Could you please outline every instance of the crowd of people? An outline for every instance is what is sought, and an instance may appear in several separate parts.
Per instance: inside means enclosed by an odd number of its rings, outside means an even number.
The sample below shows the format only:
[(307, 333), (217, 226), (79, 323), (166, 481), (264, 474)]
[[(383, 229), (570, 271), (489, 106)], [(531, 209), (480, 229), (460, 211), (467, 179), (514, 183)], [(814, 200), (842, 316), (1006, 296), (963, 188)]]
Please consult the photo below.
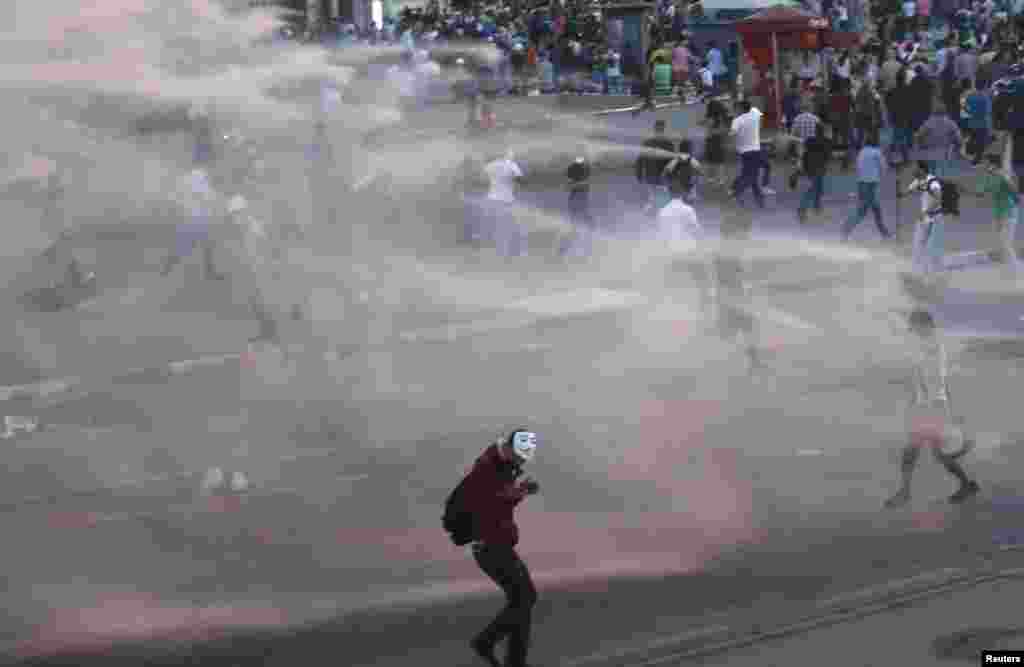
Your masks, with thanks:
[[(901, 197), (914, 196), (921, 202), (911, 238), (911, 285), (936, 286), (945, 272), (944, 221), (959, 214), (959, 193), (989, 200), (1000, 240), (1000, 258), (1019, 271), (1013, 230), (1021, 215), (1018, 198), (1024, 176), (1024, 107), (1019, 45), (1017, 8), (991, 1), (909, 2), (873, 5), (867, 15), (869, 37), (863, 49), (789, 55), (780, 66), (785, 90), (775, 115), (774, 82), (767, 74), (748, 92), (740, 76), (742, 52), (737, 42), (696, 49), (686, 27), (699, 17), (699, 5), (661, 2), (651, 19), (649, 52), (627, 41), (619, 52), (609, 46), (608, 26), (590, 6), (576, 1), (520, 11), (500, 4), (477, 11), (443, 11), (434, 4), (363, 33), (342, 25), (335, 38), (399, 44), (406, 54), (399, 69), (436, 72), (429, 55), (435, 47), (475, 40), (495, 45), (500, 55), (497, 64), (480, 61), (474, 79), (491, 100), (470, 117), (483, 130), (493, 126), (493, 99), (503, 90), (523, 89), (527, 79), (538, 78), (543, 89), (635, 93), (645, 97), (634, 113), (649, 112), (660, 87), (684, 98), (691, 88), (704, 96), (703, 132), (670, 138), (665, 120), (654, 122), (654, 135), (643, 144), (632, 174), (644, 194), (642, 213), (663, 240), (680, 250), (678, 268), (690, 277), (699, 294), (700, 310), (722, 338), (738, 346), (752, 375), (764, 368), (758, 323), (751, 307), (742, 254), (728, 243), (712, 244), (701, 222), (700, 200), (704, 193), (723, 193), (721, 239), (741, 242), (751, 239), (755, 211), (766, 208), (774, 165), (765, 147), (768, 125), (776, 127), (790, 187), (804, 187), (794, 214), (805, 225), (812, 211), (823, 217), (829, 169), (854, 169), (857, 204), (837, 221), (836, 239), (845, 243), (869, 212), (881, 237), (902, 242), (899, 227), (885, 222), (879, 194), (884, 181), (896, 175)], [(486, 450), (468, 479), (468, 503), (477, 505), (466, 542), (482, 570), (504, 589), (509, 603), (501, 615), (472, 641), (472, 650), (490, 665), (496, 665), (495, 644), (505, 636), (510, 639), (508, 666), (525, 667), (535, 591), (527, 569), (515, 550), (519, 538), (512, 517), (514, 506), (540, 489), (533, 479), (520, 480), (522, 466), (534, 458), (537, 436), (521, 428)], [(183, 215), (161, 271), (169, 276), (200, 248), (203, 279), (222, 282), (211, 225), (222, 217), (244, 234), (245, 253), (266, 278), (249, 278), (251, 310), (260, 324), (256, 340), (279, 342), (279, 320), (303, 318), (302, 306), (267, 296), (283, 270), (279, 224), (264, 224), (241, 192), (217, 192), (209, 173), (216, 168), (199, 121), (195, 157), (182, 183)], [(901, 456), (900, 487), (886, 505), (896, 508), (909, 502), (912, 473), (925, 446), (960, 485), (949, 500), (961, 503), (980, 489), (959, 462), (970, 449), (970, 439), (952, 426), (956, 422), (947, 387), (948, 370), (936, 322), (926, 300), (919, 299), (907, 323), (918, 344), (912, 380), (911, 431)], [(494, 245), (507, 257), (528, 251), (526, 226), (520, 223), (516, 188), (526, 172), (514, 150), (490, 156), (480, 170), (487, 192), (465, 212), (463, 242)], [(567, 217), (575, 231), (557, 247), (562, 256), (591, 254), (601, 218), (590, 206), (594, 166), (583, 149), (564, 169)], [(860, 5), (835, 0), (820, 7), (840, 28), (855, 26), (865, 13)], [(64, 288), (96, 284), (70, 257)], [(316, 162), (332, 161), (322, 124), (316, 125)], [(951, 163), (971, 169), (971, 178), (955, 180)], [(337, 221), (329, 205), (316, 220)], [(225, 485), (222, 473), (208, 483)], [(749, 189), (754, 207), (744, 200)]]

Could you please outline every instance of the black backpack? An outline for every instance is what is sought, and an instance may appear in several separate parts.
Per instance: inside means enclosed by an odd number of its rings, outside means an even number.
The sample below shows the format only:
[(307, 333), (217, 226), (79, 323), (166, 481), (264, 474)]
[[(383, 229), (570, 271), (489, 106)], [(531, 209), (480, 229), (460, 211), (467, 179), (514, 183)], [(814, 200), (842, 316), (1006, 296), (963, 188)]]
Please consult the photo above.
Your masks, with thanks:
[(934, 180), (940, 184), (941, 192), (941, 213), (959, 216), (960, 212), (959, 204), (960, 200), (960, 194), (958, 185), (950, 181), (944, 179), (934, 178)]
[(464, 546), (476, 539), (474, 521), (474, 516), (471, 510), (464, 505), (464, 490), (467, 478), (464, 478), (449, 495), (446, 501), (442, 522), (444, 529), (449, 535), (452, 542), (457, 546)]

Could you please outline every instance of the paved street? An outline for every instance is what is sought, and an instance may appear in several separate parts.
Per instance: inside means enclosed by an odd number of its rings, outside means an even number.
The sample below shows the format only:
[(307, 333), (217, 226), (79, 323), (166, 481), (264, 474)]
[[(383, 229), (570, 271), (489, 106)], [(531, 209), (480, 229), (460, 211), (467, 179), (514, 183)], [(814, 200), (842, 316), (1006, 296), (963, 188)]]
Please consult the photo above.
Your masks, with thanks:
[[(535, 641), (539, 666), (720, 623), (740, 613), (771, 614), (883, 582), (965, 564), (1019, 539), (1021, 432), (1015, 412), (1023, 363), (1024, 300), (997, 267), (957, 270), (939, 314), (951, 337), (955, 400), (981, 444), (966, 462), (985, 490), (969, 507), (951, 508), (943, 500), (954, 488), (930, 459), (922, 462), (911, 507), (890, 513), (880, 507), (896, 484), (905, 390), (899, 386), (905, 340), (891, 313), (907, 307), (897, 281), (907, 262), (901, 251), (871, 241), (868, 224), (858, 230), (863, 246), (837, 248), (837, 220), (801, 228), (793, 215), (794, 195), (783, 191), (755, 221), (751, 282), (768, 352), (768, 374), (748, 380), (737, 350), (704, 331), (692, 289), (669, 269), (664, 249), (646, 237), (631, 173), (607, 173), (596, 181), (593, 202), (609, 235), (594, 262), (567, 265), (549, 257), (502, 259), (454, 248), (452, 221), (422, 219), (453, 235), (402, 246), (402, 228), (384, 223), (361, 247), (339, 249), (343, 234), (317, 231), (315, 248), (297, 249), (293, 290), (309, 294), (312, 322), (288, 324), (292, 358), (245, 342), (256, 331), (232, 283), (210, 287), (191, 276), (160, 280), (155, 269), (170, 235), (80, 242), (84, 251), (97, 253), (104, 288), (95, 302), (68, 314), (20, 313), (8, 321), (2, 359), (11, 386), (46, 378), (85, 378), (76, 388), (41, 399), (4, 401), (6, 414), (37, 414), (50, 429), (5, 440), (1, 525), (9, 536), (3, 577), (11, 602), (1, 630), (12, 658), (102, 648), (119, 641), (185, 638), (197, 664), (405, 665), (467, 664), (465, 642), (499, 603), (467, 554), (447, 543), (438, 519), (445, 495), (488, 440), (510, 426), (529, 422), (544, 436), (535, 471), (544, 492), (521, 509), (522, 551), (542, 592)], [(203, 473), (213, 465), (245, 472), (253, 488), (237, 505), (196, 494)], [(951, 250), (975, 249), (984, 210), (971, 206), (948, 232)], [(101, 664), (184, 664), (182, 654), (129, 648)], [(560, 189), (536, 187), (523, 194), (524, 203), (556, 215), (565, 201)], [(119, 372), (209, 355), (218, 363), (123, 378)], [(722, 204), (713, 196), (698, 211), (710, 231), (716, 231)], [(653, 118), (614, 118), (642, 138)], [(250, 628), (230, 645), (213, 641), (225, 628)], [(843, 177), (836, 177), (829, 203), (844, 211)], [(553, 240), (550, 218), (541, 218), (535, 245)], [(32, 664), (91, 664), (83, 656)], [(902, 219), (887, 191), (886, 216)]]
[(1024, 646), (1024, 628), (1017, 622), (1024, 585), (1018, 578), (998, 581), (928, 599), (918, 601), (870, 616), (778, 640), (759, 642), (754, 646), (726, 653), (716, 658), (694, 661), (636, 663), (649, 665), (698, 664), (705, 667), (734, 666), (782, 667), (795, 664), (826, 664), (841, 667), (880, 667), (887, 665), (925, 666), (939, 664), (962, 665), (979, 665), (982, 651), (1021, 650)]

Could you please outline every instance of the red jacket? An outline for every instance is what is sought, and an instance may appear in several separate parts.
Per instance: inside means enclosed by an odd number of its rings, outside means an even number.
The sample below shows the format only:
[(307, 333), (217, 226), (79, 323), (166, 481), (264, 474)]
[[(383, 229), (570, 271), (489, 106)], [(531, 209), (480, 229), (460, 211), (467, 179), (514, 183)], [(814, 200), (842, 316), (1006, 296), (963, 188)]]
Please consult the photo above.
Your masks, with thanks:
[(491, 445), (478, 458), (467, 477), (464, 489), (466, 506), (474, 513), (477, 539), (488, 544), (514, 546), (518, 543), (518, 530), (513, 517), (514, 509), (526, 495), (516, 487), (515, 479), (521, 474), (521, 467), (502, 458), (496, 445)]

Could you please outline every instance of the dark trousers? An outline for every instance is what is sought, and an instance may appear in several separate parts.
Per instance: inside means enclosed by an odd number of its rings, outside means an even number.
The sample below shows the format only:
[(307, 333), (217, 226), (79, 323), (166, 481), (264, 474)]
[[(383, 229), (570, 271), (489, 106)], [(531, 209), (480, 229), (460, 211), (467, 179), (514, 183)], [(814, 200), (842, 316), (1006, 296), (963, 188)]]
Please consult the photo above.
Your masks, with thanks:
[(989, 145), (989, 130), (986, 128), (972, 128), (968, 130), (970, 137), (969, 147), (971, 156), (975, 162), (980, 161)]
[(500, 587), (506, 596), (506, 606), (478, 637), (482, 644), (492, 646), (505, 637), (509, 638), (506, 667), (525, 667), (530, 636), (532, 609), (537, 599), (537, 593), (527, 568), (512, 546), (476, 545), (473, 549), (474, 556), (482, 571)]
[(818, 174), (816, 175), (808, 175), (809, 184), (808, 188), (801, 198), (798, 208), (798, 213), (802, 222), (807, 210), (813, 207), (817, 212), (822, 212), (822, 200), (824, 185), (824, 174)]
[(758, 207), (764, 208), (764, 199), (761, 188), (760, 172), (764, 167), (761, 150), (756, 151), (750, 151), (740, 154), (741, 162), (741, 171), (734, 184), (734, 194), (739, 199), (748, 186), (752, 188)]
[(571, 192), (568, 201), (569, 218), (574, 228), (573, 233), (562, 239), (559, 249), (559, 255), (564, 256), (574, 252), (584, 255), (589, 255), (591, 251), (595, 227), (594, 221), (590, 211), (589, 202), (589, 192)]

